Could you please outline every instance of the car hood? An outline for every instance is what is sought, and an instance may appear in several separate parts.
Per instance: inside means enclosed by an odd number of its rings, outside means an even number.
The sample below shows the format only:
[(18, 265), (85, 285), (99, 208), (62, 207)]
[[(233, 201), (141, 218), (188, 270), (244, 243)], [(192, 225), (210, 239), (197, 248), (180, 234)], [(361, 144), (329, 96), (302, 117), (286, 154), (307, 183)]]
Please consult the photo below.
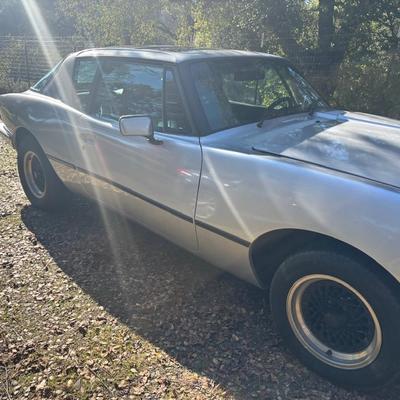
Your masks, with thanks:
[(243, 138), (246, 145), (257, 151), (265, 152), (296, 159), (349, 173), (395, 186), (400, 187), (400, 121), (366, 114), (334, 111), (328, 112), (317, 112), (312, 117), (308, 116), (286, 118), (279, 121), (267, 121), (262, 128), (255, 129)]

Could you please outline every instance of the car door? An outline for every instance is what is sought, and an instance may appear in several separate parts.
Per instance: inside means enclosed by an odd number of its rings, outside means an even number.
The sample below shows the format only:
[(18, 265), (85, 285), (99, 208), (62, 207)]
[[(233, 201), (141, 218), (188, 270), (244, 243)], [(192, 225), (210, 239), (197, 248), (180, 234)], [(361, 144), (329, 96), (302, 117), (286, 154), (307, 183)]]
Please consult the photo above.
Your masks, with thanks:
[[(193, 251), (197, 249), (197, 243), (194, 224), (194, 217), (201, 164), (201, 150), (198, 136), (192, 134), (174, 72), (160, 64), (144, 63), (124, 58), (105, 58), (99, 60), (99, 74), (90, 112), (87, 116), (81, 134), (88, 139), (85, 153), (92, 184), (89, 195), (104, 204), (130, 216), (151, 229)], [(119, 128), (119, 118), (123, 115), (140, 115), (150, 115), (153, 121), (155, 141), (150, 141), (144, 137), (122, 135)]]

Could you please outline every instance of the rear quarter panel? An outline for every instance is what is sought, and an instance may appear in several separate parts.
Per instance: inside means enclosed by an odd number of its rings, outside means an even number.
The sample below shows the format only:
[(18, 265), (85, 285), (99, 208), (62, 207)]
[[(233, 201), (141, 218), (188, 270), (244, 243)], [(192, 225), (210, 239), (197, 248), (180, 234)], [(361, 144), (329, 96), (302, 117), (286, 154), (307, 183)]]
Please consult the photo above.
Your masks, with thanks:
[(0, 119), (10, 133), (11, 135), (11, 139), (14, 146), (15, 132), (18, 127), (18, 123), (19, 119), (18, 116), (19, 104), (21, 100), (21, 94), (5, 94), (0, 96)]
[(56, 99), (30, 91), (18, 94), (11, 94), (0, 96), (0, 112), (3, 120), (7, 127), (13, 133), (13, 142), (15, 145), (15, 134), (18, 128), (23, 128), (28, 130), (37, 140), (45, 152), (64, 159), (67, 154), (76, 155), (79, 147), (76, 142), (75, 137), (71, 137), (71, 132), (75, 132), (77, 128), (82, 120), (82, 114), (76, 110)]
[(81, 143), (79, 137), (79, 133), (82, 129), (82, 114), (59, 100), (31, 91), (19, 94), (11, 94), (0, 97), (1, 109), (1, 114), (7, 127), (12, 133), (11, 141), (16, 148), (16, 133), (20, 127), (28, 130), (36, 139), (46, 154), (52, 156), (50, 160), (57, 174), (68, 188), (85, 194), (82, 182), (87, 182), (87, 177), (68, 167), (63, 164), (53, 162), (54, 157), (62, 160), (68, 164), (81, 165), (84, 161)]

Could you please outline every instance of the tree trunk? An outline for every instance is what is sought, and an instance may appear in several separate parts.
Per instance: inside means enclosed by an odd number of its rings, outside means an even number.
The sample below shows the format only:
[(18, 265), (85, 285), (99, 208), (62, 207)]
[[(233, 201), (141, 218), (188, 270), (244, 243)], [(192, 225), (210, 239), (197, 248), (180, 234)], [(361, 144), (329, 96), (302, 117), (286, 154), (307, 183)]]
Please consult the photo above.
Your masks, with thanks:
[(318, 52), (317, 50), (318, 59), (317, 66), (318, 70), (316, 73), (318, 74), (319, 86), (321, 93), (327, 97), (331, 96), (334, 90), (337, 78), (338, 62), (336, 59), (335, 51), (332, 47), (333, 38), (335, 33), (334, 14), (335, 0), (319, 0), (318, 36)]
[(334, 25), (334, 12), (335, 0), (319, 0), (319, 10), (318, 33), (318, 45), (320, 52), (326, 54), (330, 52), (332, 41), (333, 36), (335, 28)]

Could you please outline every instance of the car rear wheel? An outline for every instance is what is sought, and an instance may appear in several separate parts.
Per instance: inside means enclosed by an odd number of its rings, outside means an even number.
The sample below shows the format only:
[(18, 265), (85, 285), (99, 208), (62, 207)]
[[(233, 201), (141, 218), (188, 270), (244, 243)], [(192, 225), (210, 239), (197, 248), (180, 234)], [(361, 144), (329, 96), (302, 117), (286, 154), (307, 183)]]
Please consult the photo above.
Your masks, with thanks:
[(18, 146), (18, 170), (21, 183), (25, 193), (33, 206), (46, 210), (57, 210), (65, 207), (69, 196), (69, 192), (60, 180), (56, 174), (42, 149), (35, 139), (31, 136), (26, 136)]
[(271, 284), (270, 299), (273, 316), (279, 331), (292, 351), (296, 354), (305, 365), (317, 373), (340, 385), (366, 390), (384, 385), (396, 378), (399, 371), (400, 352), (398, 342), (400, 335), (400, 304), (391, 281), (376, 270), (376, 266), (366, 259), (323, 250), (319, 251), (307, 251), (293, 255), (283, 262), (276, 273)]

